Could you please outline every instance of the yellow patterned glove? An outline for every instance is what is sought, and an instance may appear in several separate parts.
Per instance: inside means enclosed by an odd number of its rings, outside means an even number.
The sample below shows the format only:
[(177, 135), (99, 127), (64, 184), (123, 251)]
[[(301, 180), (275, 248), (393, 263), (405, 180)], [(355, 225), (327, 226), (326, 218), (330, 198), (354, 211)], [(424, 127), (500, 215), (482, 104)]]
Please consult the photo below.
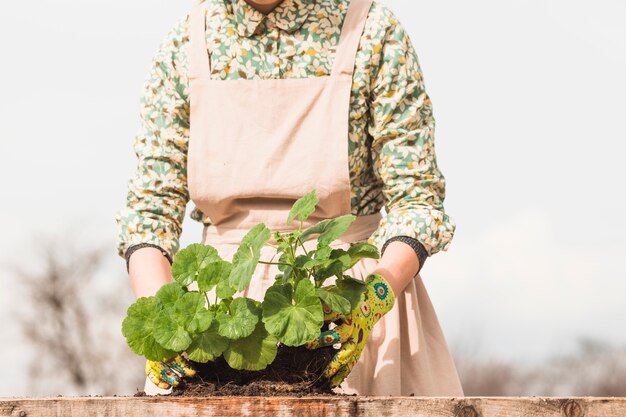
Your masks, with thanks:
[(168, 389), (171, 387), (177, 386), (180, 382), (180, 378), (188, 376), (192, 376), (196, 374), (196, 370), (191, 365), (188, 360), (178, 353), (175, 357), (167, 361), (154, 361), (146, 360), (145, 373), (152, 383), (162, 389)]
[(341, 347), (323, 372), (324, 376), (330, 380), (331, 388), (339, 385), (351, 371), (358, 360), (365, 346), (368, 336), (376, 322), (384, 315), (391, 310), (395, 302), (396, 297), (389, 283), (380, 274), (369, 274), (365, 279), (367, 290), (362, 298), (361, 303), (355, 307), (349, 315), (343, 315), (333, 311), (323, 302), (325, 321), (330, 322), (341, 320), (341, 324), (330, 330), (322, 332), (318, 338), (305, 344), (308, 350), (340, 343)]

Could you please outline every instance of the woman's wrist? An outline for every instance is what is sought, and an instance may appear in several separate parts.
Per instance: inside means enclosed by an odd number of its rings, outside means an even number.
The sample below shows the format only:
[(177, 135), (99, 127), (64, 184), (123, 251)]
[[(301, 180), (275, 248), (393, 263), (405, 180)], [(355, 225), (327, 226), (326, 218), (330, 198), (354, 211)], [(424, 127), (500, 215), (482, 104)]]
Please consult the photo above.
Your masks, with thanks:
[(379, 261), (376, 267), (373, 271), (368, 271), (371, 273), (377, 273), (384, 277), (389, 283), (396, 295), (398, 295), (405, 289), (408, 284), (417, 274), (420, 268), (419, 260), (414, 251), (413, 248), (403, 242), (397, 241), (393, 241), (388, 244)]
[(409, 236), (403, 235), (399, 235), (389, 238), (383, 245), (381, 251), (381, 256), (383, 256), (386, 249), (388, 245), (392, 242), (396, 241), (400, 241), (410, 246), (414, 251), (419, 261), (419, 265), (416, 274), (420, 272), (426, 259), (429, 255), (425, 247), (421, 243), (418, 239)]
[(168, 252), (164, 250), (161, 246), (155, 244), (143, 242), (138, 244), (131, 245), (126, 251), (125, 256), (126, 262), (127, 272), (130, 272), (130, 257), (135, 251), (144, 247), (151, 247), (157, 249), (161, 252), (163, 256), (165, 256), (170, 264), (170, 265), (174, 262)]
[(129, 275), (132, 290), (136, 298), (155, 295), (158, 290), (164, 285), (172, 281), (171, 272), (171, 265), (168, 258), (164, 257), (159, 249), (147, 246), (136, 250), (130, 259), (129, 268)]

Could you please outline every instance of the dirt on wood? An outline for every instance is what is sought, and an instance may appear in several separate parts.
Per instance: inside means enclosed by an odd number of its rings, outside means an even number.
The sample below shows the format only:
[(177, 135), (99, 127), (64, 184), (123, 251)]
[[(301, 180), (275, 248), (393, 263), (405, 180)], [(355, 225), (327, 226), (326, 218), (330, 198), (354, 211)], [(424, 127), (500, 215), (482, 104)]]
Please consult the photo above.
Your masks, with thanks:
[[(255, 371), (236, 370), (229, 367), (225, 360), (221, 356), (214, 361), (203, 363), (191, 362), (198, 373), (193, 377), (182, 378), (180, 384), (173, 388), (169, 396), (187, 396), (191, 397), (206, 396), (288, 396), (327, 395), (332, 396), (341, 395), (332, 391), (328, 384), (328, 380), (322, 375), (323, 370), (337, 351), (331, 346), (310, 350), (303, 346), (295, 347), (290, 347), (280, 344), (274, 361), (265, 370)], [(142, 391), (134, 395), (141, 396), (147, 395)]]

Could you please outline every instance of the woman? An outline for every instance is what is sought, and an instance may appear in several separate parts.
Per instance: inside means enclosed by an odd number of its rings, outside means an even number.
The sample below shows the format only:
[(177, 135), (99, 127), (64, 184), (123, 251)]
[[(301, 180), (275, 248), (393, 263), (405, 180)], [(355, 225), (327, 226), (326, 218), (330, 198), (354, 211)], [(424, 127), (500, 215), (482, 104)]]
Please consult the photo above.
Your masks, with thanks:
[[(171, 281), (171, 261), (177, 250), (187, 201), (195, 202), (190, 217), (205, 224), (201, 243), (214, 245), (224, 259), (231, 259), (244, 233), (260, 221), (272, 229), (288, 230), (285, 223), (289, 209), (295, 200), (315, 188), (321, 202), (305, 226), (320, 220), (350, 213), (359, 216), (335, 246), (347, 248), (352, 242), (367, 241), (377, 246), (382, 258), (361, 260), (346, 274), (367, 280), (369, 295), (359, 311), (353, 311), (354, 327), (308, 345), (311, 349), (332, 341), (342, 343), (341, 350), (325, 374), (344, 394), (387, 395), (463, 396), (462, 386), (435, 313), (419, 273), (426, 257), (449, 247), (456, 225), (444, 210), (445, 180), (437, 165), (434, 150), (434, 119), (417, 58), (406, 31), (388, 7), (371, 0), (202, 0), (170, 32), (154, 58), (142, 100), (142, 126), (134, 144), (139, 166), (130, 182), (126, 207), (115, 214), (119, 229), (117, 252), (126, 259), (133, 290), (137, 297), (152, 295), (164, 284)], [(165, 393), (193, 370), (181, 355), (174, 362), (147, 362), (146, 394)], [(261, 300), (277, 271), (275, 265), (259, 264), (249, 288), (241, 294)], [(378, 305), (374, 288), (383, 287), (386, 300)], [(268, 245), (260, 259), (269, 259), (273, 253)]]

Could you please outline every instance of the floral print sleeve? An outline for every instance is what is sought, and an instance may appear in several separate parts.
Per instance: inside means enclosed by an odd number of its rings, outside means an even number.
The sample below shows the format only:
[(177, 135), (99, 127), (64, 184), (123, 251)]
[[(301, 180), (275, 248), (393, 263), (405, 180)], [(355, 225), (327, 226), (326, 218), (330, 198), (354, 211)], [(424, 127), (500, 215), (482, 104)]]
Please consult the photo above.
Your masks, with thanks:
[(184, 16), (169, 32), (153, 58), (149, 72), (142, 91), (139, 132), (135, 137), (133, 146), (137, 159), (136, 170), (129, 182), (126, 205), (116, 213), (115, 218), (118, 228), (117, 253), (124, 258), (129, 247), (135, 244), (146, 243), (157, 245), (168, 253), (171, 259), (179, 247), (179, 237), (182, 231), (182, 223), (189, 198), (186, 175), (187, 145), (189, 122), (189, 107), (184, 91), (186, 87), (181, 80), (180, 68), (175, 65), (180, 49), (176, 47), (186, 35), (182, 29), (188, 16)]
[(372, 154), (375, 173), (383, 183), (383, 193), (385, 200), (385, 215), (369, 241), (380, 249), (389, 238), (402, 235), (415, 238), (421, 243), (430, 255), (449, 247), (455, 228), (455, 221), (445, 213), (443, 205), (445, 194), (445, 178), (437, 165), (434, 138), (435, 124), (431, 101), (425, 89), (422, 73), (415, 50), (404, 27), (389, 8), (384, 8), (385, 18), (389, 21), (385, 34), (374, 48), (370, 111), (368, 130), (372, 137)]

